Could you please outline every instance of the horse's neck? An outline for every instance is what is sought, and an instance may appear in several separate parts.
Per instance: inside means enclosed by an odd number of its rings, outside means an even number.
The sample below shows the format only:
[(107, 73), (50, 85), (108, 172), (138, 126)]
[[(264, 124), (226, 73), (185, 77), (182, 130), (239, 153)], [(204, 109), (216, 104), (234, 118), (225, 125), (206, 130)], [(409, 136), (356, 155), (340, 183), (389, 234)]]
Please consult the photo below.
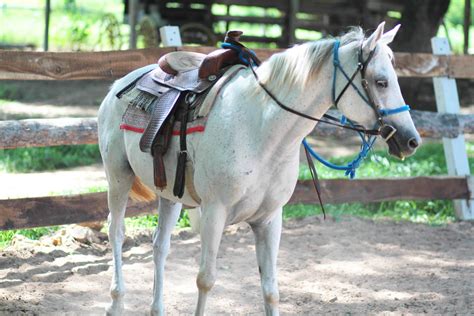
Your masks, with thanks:
[[(262, 88), (258, 87), (256, 88), (262, 90), (258, 93), (265, 95), (264, 99), (266, 103), (263, 108), (264, 111), (262, 124), (263, 136), (266, 141), (272, 143), (268, 146), (282, 148), (294, 148), (299, 146), (303, 138), (311, 132), (315, 126), (316, 122), (289, 112), (278, 106), (275, 101), (270, 98)], [(300, 112), (314, 117), (319, 118), (326, 112), (332, 103), (331, 94), (331, 87), (332, 69), (327, 65), (322, 65), (314, 80), (304, 87), (293, 87), (287, 92), (280, 89), (274, 86), (269, 82), (265, 84), (280, 102), (293, 109)]]

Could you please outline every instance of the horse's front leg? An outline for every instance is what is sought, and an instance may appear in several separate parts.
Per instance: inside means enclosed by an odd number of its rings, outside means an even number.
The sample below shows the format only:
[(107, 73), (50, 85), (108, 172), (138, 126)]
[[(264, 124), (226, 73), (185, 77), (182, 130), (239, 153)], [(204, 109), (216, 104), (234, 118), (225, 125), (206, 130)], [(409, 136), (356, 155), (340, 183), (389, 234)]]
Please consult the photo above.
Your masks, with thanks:
[(153, 301), (151, 305), (151, 315), (164, 315), (163, 288), (164, 271), (165, 263), (170, 247), (170, 240), (171, 234), (179, 216), (182, 207), (182, 203), (174, 203), (161, 197), (159, 207), (159, 220), (158, 225), (153, 237), (153, 255), (155, 267), (154, 278)]
[(196, 283), (199, 291), (198, 302), (195, 314), (198, 315), (203, 315), (208, 294), (215, 282), (216, 278), (216, 262), (218, 250), (221, 240), (223, 231), (225, 226), (227, 213), (225, 207), (221, 206), (208, 206), (202, 208), (200, 232), (201, 238), (201, 254), (200, 271), (199, 271)]
[(257, 258), (261, 280), (261, 285), (264, 299), (266, 315), (279, 315), (278, 307), (279, 301), (279, 295), (277, 277), (277, 258), (279, 247), (282, 223), (282, 210), (279, 209), (272, 220), (266, 223), (251, 225), (256, 239), (256, 250)]

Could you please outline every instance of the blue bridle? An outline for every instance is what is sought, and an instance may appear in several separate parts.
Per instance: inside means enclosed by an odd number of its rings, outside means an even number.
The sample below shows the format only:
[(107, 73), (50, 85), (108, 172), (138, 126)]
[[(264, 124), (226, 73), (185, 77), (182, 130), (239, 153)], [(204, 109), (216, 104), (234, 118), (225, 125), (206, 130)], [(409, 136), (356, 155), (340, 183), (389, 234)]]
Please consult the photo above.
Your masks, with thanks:
[[(378, 118), (387, 116), (410, 110), (410, 108), (407, 104), (394, 109), (382, 109), (379, 105), (375, 103), (371, 95), (365, 75), (366, 67), (374, 55), (375, 49), (371, 51), (367, 59), (363, 62), (362, 51), (362, 45), (359, 52), (359, 60), (357, 69), (350, 78), (341, 65), (338, 54), (340, 45), (340, 41), (336, 40), (333, 47), (333, 61), (334, 69), (333, 73), (332, 94), (333, 104), (337, 107), (339, 100), (350, 85), (367, 104), (374, 109), (378, 117)], [(342, 73), (347, 80), (347, 83), (336, 98), (336, 83), (338, 70)], [(354, 83), (353, 81), (355, 77), (360, 71), (362, 79), (362, 85), (367, 95), (364, 95)]]
[[(362, 44), (359, 53), (359, 60), (357, 68), (351, 77), (348, 75), (340, 64), (339, 55), (340, 40), (336, 40), (333, 47), (333, 61), (334, 69), (333, 73), (332, 94), (333, 104), (337, 107), (339, 101), (342, 96), (349, 86), (352, 86), (357, 93), (361, 98), (366, 103), (374, 110), (376, 114), (380, 132), (385, 141), (389, 141), (397, 131), (394, 127), (385, 123), (383, 119), (384, 117), (411, 110), (406, 104), (397, 108), (391, 109), (384, 109), (374, 102), (373, 98), (370, 92), (368, 82), (365, 78), (366, 67), (374, 55), (375, 49), (371, 51), (365, 62), (362, 56)], [(345, 175), (354, 178), (356, 170), (367, 156), (376, 141), (376, 136), (364, 134), (363, 132), (357, 131), (362, 141), (361, 148), (357, 157), (346, 165), (337, 165), (330, 162), (319, 155), (311, 148), (304, 138), (303, 145), (310, 154), (321, 163), (327, 167), (337, 170), (345, 171)], [(342, 73), (347, 80), (346, 84), (336, 98), (336, 83), (338, 70)], [(362, 85), (365, 91), (365, 95), (353, 82), (354, 78), (360, 71), (362, 79)], [(343, 115), (339, 122), (344, 125), (357, 126), (352, 122)], [(325, 117), (334, 120), (330, 115)]]

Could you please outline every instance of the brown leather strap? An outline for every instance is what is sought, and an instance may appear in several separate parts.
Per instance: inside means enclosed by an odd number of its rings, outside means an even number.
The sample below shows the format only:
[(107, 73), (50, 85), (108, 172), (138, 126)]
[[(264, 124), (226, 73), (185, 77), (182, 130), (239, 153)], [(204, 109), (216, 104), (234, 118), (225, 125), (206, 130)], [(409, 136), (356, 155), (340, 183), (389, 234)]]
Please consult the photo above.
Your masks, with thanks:
[(155, 187), (161, 190), (165, 189), (167, 185), (166, 171), (165, 169), (163, 157), (166, 153), (169, 147), (169, 144), (171, 140), (174, 122), (174, 116), (172, 112), (168, 119), (167, 119), (162, 128), (157, 135), (156, 135), (151, 149), (153, 158), (154, 181)]
[[(189, 109), (185, 108), (181, 114), (180, 139), (180, 151), (178, 155), (178, 160), (176, 170), (175, 182), (173, 190), (173, 194), (179, 198), (180, 198), (184, 195), (185, 187), (185, 175), (187, 156), (187, 146), (186, 133), (188, 118), (188, 110)], [(186, 108), (188, 106), (186, 103)]]
[(162, 191), (167, 187), (167, 183), (165, 167), (164, 164), (163, 155), (162, 153), (158, 153), (153, 156), (153, 169), (154, 183), (155, 187), (161, 191)]
[(304, 146), (306, 156), (308, 163), (308, 167), (309, 167), (313, 182), (313, 184), (317, 193), (318, 198), (323, 214), (325, 220), (326, 218), (326, 214), (324, 206), (321, 197), (321, 189), (317, 173), (316, 168), (309, 152), (307, 148), (305, 147)]
[(380, 135), (380, 131), (377, 129), (369, 129), (371, 130), (366, 129), (362, 126), (360, 127), (354, 126), (344, 125), (329, 121), (314, 117), (298, 111), (294, 109), (287, 106), (277, 99), (275, 95), (260, 81), (258, 76), (253, 67), (249, 67), (251, 70), (257, 82), (260, 86), (275, 103), (284, 110), (296, 115), (300, 116), (313, 121), (320, 122), (342, 128), (352, 130), (363, 133), (366, 135), (376, 135), (374, 136)]
[(197, 204), (201, 204), (201, 200), (194, 186), (194, 171), (193, 164), (191, 160), (188, 160), (186, 164), (186, 171), (185, 169), (186, 177), (185, 186), (187, 190), (187, 191), (191, 197)]

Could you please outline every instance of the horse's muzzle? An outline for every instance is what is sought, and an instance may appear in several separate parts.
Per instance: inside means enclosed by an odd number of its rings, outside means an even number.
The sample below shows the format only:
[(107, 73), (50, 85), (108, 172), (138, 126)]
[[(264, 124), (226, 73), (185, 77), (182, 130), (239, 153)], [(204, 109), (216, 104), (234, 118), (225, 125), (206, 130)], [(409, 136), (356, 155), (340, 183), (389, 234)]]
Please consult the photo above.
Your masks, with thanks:
[(414, 132), (410, 131), (398, 130), (393, 126), (384, 124), (380, 129), (380, 135), (386, 142), (389, 148), (389, 154), (390, 154), (398, 158), (403, 159), (415, 153), (417, 148), (421, 145), (421, 139), (416, 129)]

